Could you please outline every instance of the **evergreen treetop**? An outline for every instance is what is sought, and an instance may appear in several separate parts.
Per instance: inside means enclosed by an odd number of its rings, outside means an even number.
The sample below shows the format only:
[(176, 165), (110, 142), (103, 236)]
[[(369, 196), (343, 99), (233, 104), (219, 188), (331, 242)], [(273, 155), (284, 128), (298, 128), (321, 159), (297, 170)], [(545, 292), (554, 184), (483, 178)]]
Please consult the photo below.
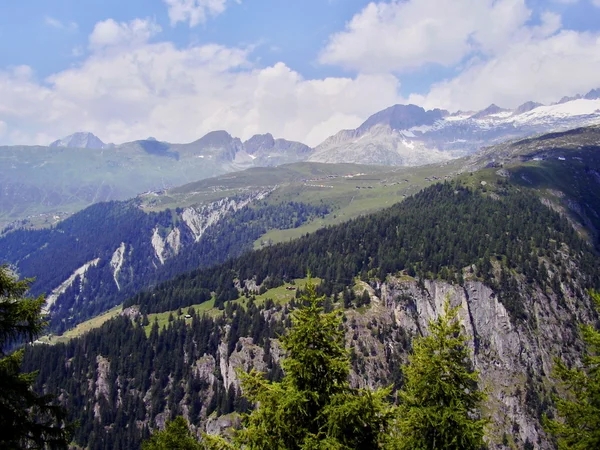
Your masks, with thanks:
[(429, 335), (415, 339), (413, 343), (414, 350), (404, 371), (405, 385), (400, 394), (401, 405), (399, 411), (398, 432), (401, 437), (399, 444), (399, 449), (479, 449), (483, 447), (484, 429), (487, 421), (480, 417), (479, 409), (486, 396), (478, 387), (478, 372), (471, 369), (470, 356), (465, 337), (461, 330), (457, 308), (451, 308), (446, 301), (443, 314), (429, 324)]
[(17, 281), (6, 266), (0, 266), (0, 387), (0, 448), (5, 449), (29, 448), (36, 449), (49, 448), (53, 449), (68, 448), (70, 427), (65, 422), (65, 411), (60, 407), (52, 404), (52, 397), (48, 395), (37, 395), (32, 388), (37, 373), (21, 373), (22, 349), (9, 354), (10, 346), (23, 341), (31, 341), (39, 335), (46, 324), (41, 312), (45, 300), (42, 296), (35, 298), (26, 296), (31, 280)]
[[(265, 449), (372, 449), (387, 448), (391, 441), (390, 431), (395, 417), (395, 408), (388, 402), (389, 388), (372, 392), (365, 389), (352, 389), (349, 384), (349, 356), (345, 348), (341, 315), (336, 311), (325, 313), (322, 306), (323, 298), (318, 298), (313, 284), (309, 282), (300, 306), (293, 314), (292, 328), (280, 339), (286, 355), (282, 362), (285, 373), (282, 382), (268, 382), (261, 373), (254, 371), (242, 375), (243, 394), (258, 407), (245, 418), (244, 428), (236, 433), (232, 448)], [(227, 444), (218, 438), (206, 437), (206, 445), (210, 448), (224, 448)]]
[[(591, 325), (581, 325), (581, 335), (586, 347), (582, 360), (582, 366), (569, 368), (562, 360), (557, 359), (554, 374), (562, 383), (566, 390), (566, 396), (556, 398), (556, 405), (559, 418), (551, 420), (545, 418), (545, 428), (556, 437), (559, 449), (567, 449), (582, 450), (596, 448), (600, 448), (600, 332)], [(590, 293), (598, 308), (600, 308), (600, 293), (592, 292)]]

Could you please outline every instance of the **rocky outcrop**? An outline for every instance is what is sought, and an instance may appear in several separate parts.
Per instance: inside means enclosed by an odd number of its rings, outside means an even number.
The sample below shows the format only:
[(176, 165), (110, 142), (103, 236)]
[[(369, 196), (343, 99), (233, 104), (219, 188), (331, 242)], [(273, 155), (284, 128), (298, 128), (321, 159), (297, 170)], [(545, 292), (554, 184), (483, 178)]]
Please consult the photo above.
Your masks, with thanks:
[(447, 301), (458, 310), (463, 329), (467, 336), (474, 366), (480, 373), (481, 387), (488, 392), (487, 408), (491, 421), (488, 433), (491, 448), (501, 448), (501, 441), (512, 440), (520, 449), (527, 441), (539, 448), (552, 448), (540, 424), (542, 404), (549, 402), (552, 383), (550, 376), (554, 357), (561, 357), (569, 361), (576, 361), (579, 354), (577, 323), (591, 321), (591, 305), (588, 299), (565, 290), (561, 298), (538, 289), (521, 297), (528, 315), (527, 321), (514, 321), (494, 290), (479, 281), (466, 281), (463, 287), (440, 281), (425, 281), (421, 287), (416, 281), (391, 277), (379, 286), (379, 296), (372, 297), (372, 307), (365, 312), (350, 311), (347, 315), (349, 347), (359, 349), (358, 361), (351, 376), (352, 385), (374, 387), (395, 376), (386, 361), (392, 348), (397, 354), (390, 357), (405, 361), (407, 353), (406, 343), (415, 336), (428, 333), (428, 322), (437, 318)]
[[(577, 295), (564, 287), (562, 296), (536, 289), (520, 297), (528, 314), (527, 321), (516, 321), (499, 299), (498, 293), (480, 281), (475, 280), (467, 281), (462, 286), (441, 281), (424, 281), (421, 285), (415, 279), (390, 277), (385, 282), (375, 286), (361, 285), (357, 290), (358, 294), (367, 288), (371, 298), (370, 308), (346, 310), (346, 337), (353, 364), (350, 379), (352, 386), (374, 388), (390, 384), (400, 376), (399, 369), (407, 360), (413, 337), (428, 333), (428, 324), (443, 311), (445, 302), (458, 309), (463, 330), (468, 337), (474, 368), (480, 372), (480, 387), (488, 393), (485, 410), (491, 420), (487, 432), (490, 448), (505, 448), (506, 441), (520, 449), (528, 442), (541, 449), (553, 448), (541, 425), (541, 411), (549, 405), (553, 381), (551, 377), (554, 357), (560, 357), (572, 362), (578, 361), (580, 345), (576, 323), (592, 321), (591, 303), (586, 295)], [(263, 360), (264, 350), (254, 345), (251, 338), (240, 338), (233, 353), (228, 357), (226, 353), (227, 344), (223, 342), (219, 348), (220, 372), (224, 386), (239, 387), (238, 370), (248, 371), (253, 368), (259, 371), (267, 371)], [(271, 356), (279, 346), (271, 344)]]
[(107, 401), (110, 397), (110, 388), (108, 380), (111, 365), (107, 358), (100, 355), (96, 356), (97, 369), (97, 373), (95, 381), (95, 388), (94, 397), (96, 400), (94, 407), (94, 418), (101, 420), (100, 405), (99, 401), (102, 396)]
[(113, 271), (113, 278), (118, 290), (120, 290), (119, 279), (118, 279), (124, 260), (125, 249), (126, 247), (123, 241), (115, 251), (112, 256), (110, 261), (110, 265)]
[(69, 277), (69, 278), (62, 283), (56, 288), (47, 296), (46, 301), (45, 310), (49, 310), (59, 297), (61, 295), (70, 287), (72, 286), (76, 279), (79, 279), (82, 284), (85, 278), (85, 274), (90, 267), (94, 267), (100, 262), (100, 258), (96, 258), (86, 263), (74, 271)]
[(192, 233), (196, 242), (198, 242), (206, 230), (224, 217), (229, 211), (236, 211), (244, 207), (254, 201), (264, 199), (272, 190), (267, 190), (258, 192), (239, 198), (232, 198), (226, 197), (217, 201), (196, 207), (189, 207), (184, 209), (181, 215), (181, 218)]

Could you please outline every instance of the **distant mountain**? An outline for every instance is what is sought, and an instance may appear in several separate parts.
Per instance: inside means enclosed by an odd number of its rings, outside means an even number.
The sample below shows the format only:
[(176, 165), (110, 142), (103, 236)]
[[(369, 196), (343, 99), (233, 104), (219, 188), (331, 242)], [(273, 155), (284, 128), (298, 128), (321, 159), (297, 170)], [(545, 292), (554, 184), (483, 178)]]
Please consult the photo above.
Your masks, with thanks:
[(600, 89), (595, 89), (584, 96), (568, 97), (553, 105), (547, 106), (531, 101), (525, 103), (514, 110), (504, 109), (494, 104), (481, 111), (449, 113), (439, 109), (427, 110), (415, 105), (396, 105), (374, 114), (355, 130), (343, 130), (330, 137), (316, 147), (314, 153), (309, 157), (309, 161), (333, 163), (348, 162), (363, 164), (374, 164), (416, 166), (463, 156), (473, 153), (482, 147), (547, 132), (563, 130), (600, 123)]
[(596, 88), (598, 89), (593, 89), (588, 92), (584, 97), (584, 99), (591, 100), (593, 100), (600, 99), (600, 88)]
[[(55, 217), (74, 212), (96, 202), (130, 198), (147, 191), (159, 191), (174, 186), (253, 167), (267, 167), (306, 160), (312, 149), (301, 143), (274, 138), (270, 135), (255, 136), (244, 143), (225, 131), (212, 131), (194, 142), (183, 144), (173, 144), (151, 138), (124, 143), (119, 145), (105, 144), (91, 133), (77, 133), (55, 142), (50, 147), (30, 146), (0, 147), (0, 190), (3, 194), (0, 200), (0, 230), (10, 223), (18, 227), (24, 219), (29, 226), (50, 225), (56, 222)], [(103, 149), (102, 152), (84, 151), (80, 149)]]
[[(97, 201), (125, 199), (147, 191), (156, 191), (218, 175), (255, 167), (269, 167), (302, 161), (400, 166), (417, 166), (469, 155), (483, 147), (538, 134), (600, 123), (600, 88), (583, 95), (567, 98), (556, 104), (547, 106), (528, 101), (513, 111), (492, 105), (481, 111), (458, 112), (452, 113), (439, 109), (427, 110), (417, 105), (395, 105), (373, 114), (356, 129), (339, 131), (313, 149), (299, 142), (276, 139), (270, 134), (260, 134), (243, 141), (223, 130), (213, 131), (191, 143), (175, 144), (150, 138), (116, 145), (104, 143), (91, 133), (77, 133), (52, 143), (50, 147), (20, 146), (0, 147), (0, 227), (26, 219), (46, 224), (54, 224), (54, 216), (73, 212)], [(80, 151), (83, 149), (104, 149), (104, 152)]]
[(492, 116), (505, 112), (510, 111), (511, 110), (504, 109), (494, 104), (492, 104), (483, 110), (478, 112), (472, 116), (470, 117), (473, 119), (482, 119), (487, 117)]
[(541, 106), (545, 106), (543, 104), (531, 101), (528, 101), (519, 106), (514, 112), (514, 114), (519, 114), (527, 112)]
[(88, 132), (78, 132), (53, 142), (48, 146), (53, 147), (82, 148), (95, 149), (102, 149), (114, 146), (113, 144), (106, 144), (93, 134)]
[(298, 142), (290, 141), (283, 139), (274, 139), (272, 135), (268, 133), (267, 134), (255, 135), (243, 143), (246, 152), (254, 161), (255, 165), (268, 166), (272, 166), (301, 161), (305, 160), (313, 151), (309, 146)]

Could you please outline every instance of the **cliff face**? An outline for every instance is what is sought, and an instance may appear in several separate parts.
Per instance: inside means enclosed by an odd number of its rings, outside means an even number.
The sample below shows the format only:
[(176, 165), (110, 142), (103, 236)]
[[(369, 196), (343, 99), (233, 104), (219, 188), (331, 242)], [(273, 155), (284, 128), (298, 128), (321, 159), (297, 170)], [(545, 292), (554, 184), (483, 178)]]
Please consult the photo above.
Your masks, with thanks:
[[(164, 427), (165, 421), (182, 414), (197, 432), (228, 433), (231, 426), (239, 426), (238, 410), (245, 410), (238, 372), (254, 369), (266, 373), (271, 380), (281, 376), (282, 350), (276, 337), (289, 325), (289, 306), (274, 305), (269, 309), (209, 311), (209, 316), (186, 318), (185, 312), (169, 321), (168, 327), (160, 331), (156, 324), (148, 334), (143, 328), (144, 316), (134, 308), (127, 309), (119, 319), (67, 346), (37, 346), (26, 355), (24, 370), (40, 369), (38, 380), (46, 392), (60, 392), (60, 399), (82, 423), (77, 442), (92, 449), (102, 447), (103, 443), (126, 439), (127, 448), (138, 448), (145, 430)], [(469, 268), (464, 270), (465, 280), (462, 286), (438, 280), (418, 280), (405, 276), (388, 276), (384, 282), (357, 282), (353, 289), (363, 303), (365, 289), (369, 295), (368, 305), (345, 309), (346, 344), (352, 365), (350, 383), (356, 387), (402, 386), (402, 369), (411, 351), (413, 337), (428, 333), (428, 323), (440, 314), (446, 301), (458, 309), (462, 326), (468, 340), (473, 366), (480, 372), (480, 386), (489, 394), (483, 412), (490, 419), (487, 434), (490, 449), (523, 448), (529, 443), (540, 449), (553, 448), (541, 425), (542, 413), (552, 411), (551, 395), (555, 386), (551, 376), (554, 358), (559, 357), (577, 365), (583, 348), (578, 335), (577, 323), (590, 323), (596, 318), (588, 295), (570, 282), (546, 291), (513, 275), (525, 315), (516, 316), (507, 305), (503, 292), (475, 279)], [(111, 338), (119, 340), (115, 346), (107, 343)], [(333, 307), (342, 308), (341, 299)], [(40, 360), (53, 362), (40, 366)], [(550, 280), (553, 266), (548, 266)]]
[[(560, 357), (577, 363), (582, 345), (578, 337), (577, 323), (591, 321), (593, 316), (590, 298), (564, 290), (562, 298), (535, 289), (520, 297), (528, 315), (527, 321), (514, 321), (494, 290), (479, 281), (467, 281), (461, 286), (439, 281), (425, 281), (421, 286), (414, 280), (389, 277), (387, 281), (375, 287), (363, 286), (371, 293), (371, 306), (364, 309), (346, 311), (347, 343), (353, 362), (351, 384), (357, 387), (377, 387), (398, 380), (401, 365), (406, 362), (412, 337), (428, 333), (428, 323), (440, 314), (446, 301), (453, 307), (458, 307), (463, 330), (468, 337), (474, 366), (480, 373), (481, 387), (489, 393), (485, 410), (490, 419), (488, 434), (491, 448), (509, 448), (513, 444), (520, 448), (528, 441), (540, 449), (553, 448), (541, 426), (541, 412), (550, 405), (553, 382), (551, 376), (554, 357)], [(260, 371), (266, 370), (263, 349), (254, 345), (251, 338), (240, 338), (236, 350), (228, 358), (221, 345), (219, 353), (221, 375), (225, 386), (239, 386), (236, 369), (248, 370), (253, 367)]]

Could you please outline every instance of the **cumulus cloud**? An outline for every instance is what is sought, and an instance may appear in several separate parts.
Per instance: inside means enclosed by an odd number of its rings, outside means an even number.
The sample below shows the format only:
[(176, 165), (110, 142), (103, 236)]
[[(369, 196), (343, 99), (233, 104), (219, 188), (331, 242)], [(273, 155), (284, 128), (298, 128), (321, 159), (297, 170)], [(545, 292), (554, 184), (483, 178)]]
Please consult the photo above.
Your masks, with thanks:
[(320, 63), (337, 65), (361, 72), (401, 72), (415, 69), (427, 64), (437, 64), (452, 66), (460, 62), (467, 55), (475, 51), (490, 53), (509, 45), (518, 38), (518, 32), (529, 19), (531, 14), (524, 0), (411, 0), (371, 3), (353, 17), (344, 30), (331, 36), (319, 59)]
[(190, 27), (194, 27), (201, 23), (205, 23), (208, 16), (216, 16), (224, 12), (227, 0), (162, 0), (167, 5), (169, 18), (172, 26), (180, 22), (188, 22)]
[(97, 50), (108, 47), (127, 44), (129, 46), (144, 44), (153, 36), (161, 31), (161, 27), (153, 21), (149, 19), (135, 19), (129, 22), (117, 22), (111, 18), (97, 23), (89, 37), (89, 42), (90, 48)]
[(474, 62), (456, 77), (433, 85), (426, 96), (411, 96), (408, 100), (427, 106), (438, 106), (453, 109), (480, 109), (494, 102), (505, 107), (514, 107), (528, 100), (550, 103), (565, 95), (584, 93), (599, 86), (600, 60), (600, 34), (567, 30), (562, 30), (557, 34), (541, 39), (531, 38), (516, 45), (489, 60)]
[(560, 14), (549, 11), (532, 11), (523, 0), (414, 0), (402, 1), (394, 0), (389, 2), (371, 3), (349, 21), (344, 30), (332, 35), (320, 56), (319, 62), (338, 65), (357, 72), (390, 73), (401, 73), (411, 70), (416, 71), (433, 64), (455, 69), (456, 76), (434, 84), (426, 95), (411, 95), (407, 100), (428, 107), (441, 107), (451, 110), (484, 108), (493, 102), (511, 108), (529, 100), (552, 102), (563, 96), (586, 92), (598, 86), (598, 75), (600, 68), (600, 33), (564, 30)]
[(209, 44), (178, 48), (170, 42), (147, 41), (157, 30), (150, 20), (121, 23), (109, 20), (98, 24), (89, 38), (91, 52), (80, 64), (39, 81), (29, 67), (20, 67), (0, 72), (0, 119), (7, 124), (1, 143), (47, 144), (55, 139), (79, 130), (90, 130), (105, 141), (118, 143), (151, 136), (172, 142), (190, 142), (213, 130), (223, 129), (245, 140), (256, 133), (267, 133), (315, 145), (340, 129), (357, 127), (369, 114), (402, 100), (398, 97), (399, 82), (394, 75), (378, 74), (308, 80), (282, 62), (266, 67), (258, 67), (252, 60), (252, 49)]

